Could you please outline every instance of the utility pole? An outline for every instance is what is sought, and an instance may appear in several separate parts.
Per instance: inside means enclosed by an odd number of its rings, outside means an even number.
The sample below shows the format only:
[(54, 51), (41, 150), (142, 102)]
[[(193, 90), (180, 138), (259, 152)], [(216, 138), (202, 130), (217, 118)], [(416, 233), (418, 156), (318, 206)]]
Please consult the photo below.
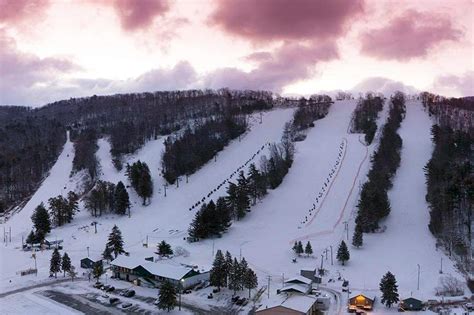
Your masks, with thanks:
[(334, 246), (330, 245), (331, 257), (331, 265), (333, 265), (333, 247)]
[(443, 274), (443, 258), (441, 257), (440, 272), (438, 273)]
[(186, 174), (186, 183), (188, 183), (189, 175), (190, 174)]
[(348, 221), (345, 221), (343, 222), (345, 227), (344, 226), (346, 233), (346, 238), (348, 242), (349, 240), (349, 232), (348, 225)]
[(212, 246), (212, 257), (214, 257), (214, 246), (215, 244), (213, 239)]
[(89, 257), (89, 246), (87, 246), (87, 257)]
[(164, 191), (164, 197), (168, 196), (167, 195), (166, 190), (168, 186), (168, 185), (166, 182), (164, 185), (163, 183)]
[(323, 270), (323, 264), (324, 256), (322, 253), (321, 258), (321, 268), (320, 268), (322, 272)]
[(328, 249), (327, 247), (324, 251), (325, 252), (326, 262), (328, 259)]
[(260, 124), (262, 124), (262, 118), (263, 116), (261, 112), (260, 113)]
[(270, 275), (268, 276), (267, 277), (268, 282), (267, 289), (267, 296), (269, 299), (270, 295), (270, 287), (271, 275)]
[(146, 235), (146, 246), (148, 249), (148, 235)]
[(9, 228), (9, 241), (11, 244), (11, 234), (12, 236), (11, 229), (11, 225)]
[(417, 286), (417, 290), (419, 290), (420, 276), (420, 266), (421, 265), (417, 264), (418, 270)]
[(178, 176), (176, 179), (176, 188), (179, 188), (179, 183), (180, 179)]

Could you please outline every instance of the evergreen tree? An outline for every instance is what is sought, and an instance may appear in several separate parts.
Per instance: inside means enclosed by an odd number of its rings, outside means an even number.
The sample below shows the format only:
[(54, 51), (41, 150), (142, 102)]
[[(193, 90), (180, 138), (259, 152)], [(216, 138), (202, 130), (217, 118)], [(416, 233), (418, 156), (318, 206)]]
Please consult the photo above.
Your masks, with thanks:
[(162, 257), (167, 256), (167, 257), (173, 255), (173, 251), (170, 244), (169, 244), (163, 240), (158, 244), (158, 255)]
[(237, 219), (237, 212), (239, 200), (239, 194), (237, 185), (231, 182), (230, 182), (227, 188), (227, 193), (226, 200), (228, 207), (230, 210), (235, 219)]
[(229, 280), (228, 285), (229, 289), (233, 290), (235, 295), (236, 292), (241, 290), (242, 277), (241, 272), (241, 266), (239, 262), (238, 262), (236, 258), (234, 258), (229, 271)]
[(310, 242), (308, 241), (305, 247), (305, 253), (308, 257), (309, 256), (313, 254), (313, 250)]
[(123, 183), (124, 182), (119, 181), (115, 188), (114, 197), (114, 204), (115, 212), (122, 215), (126, 214), (127, 210), (130, 210), (130, 202), (128, 193)]
[(381, 302), (390, 308), (391, 306), (399, 301), (398, 288), (395, 277), (391, 272), (387, 272), (382, 278), (380, 284), (380, 289), (382, 292), (382, 297)]
[(252, 289), (256, 288), (258, 284), (258, 280), (256, 275), (254, 271), (252, 269), (248, 268), (247, 268), (246, 272), (245, 272), (243, 281), (244, 285), (245, 288), (249, 289), (249, 300), (251, 296), (251, 289)]
[(33, 230), (31, 230), (26, 239), (26, 243), (28, 244), (32, 244), (37, 242), (37, 238), (36, 235)]
[(57, 273), (60, 271), (61, 261), (61, 257), (59, 252), (57, 248), (55, 248), (52, 254), (52, 256), (50, 262), (50, 274), (54, 274), (55, 277), (57, 277)]
[(233, 264), (233, 259), (231, 254), (229, 253), (231, 252), (226, 251), (225, 258), (224, 268), (225, 276), (226, 286), (228, 286), (230, 282), (230, 275)]
[(43, 203), (41, 203), (41, 204), (37, 206), (31, 218), (36, 231), (36, 238), (39, 238), (41, 241), (51, 230), (51, 223), (50, 219), (49, 214)]
[(112, 232), (109, 234), (108, 241), (106, 246), (111, 249), (115, 256), (115, 258), (120, 254), (124, 253), (125, 252), (123, 248), (124, 243), (122, 237), (121, 232), (118, 227), (115, 224), (113, 228), (112, 227)]
[(153, 192), (153, 185), (152, 180), (148, 166), (145, 162), (137, 161), (131, 165), (127, 165), (127, 171), (126, 173), (130, 181), (132, 186), (136, 191), (139, 196), (143, 198), (143, 205), (146, 205), (146, 201), (152, 196)]
[(164, 281), (161, 285), (159, 293), (158, 304), (158, 308), (163, 310), (167, 310), (167, 312), (168, 312), (174, 309), (177, 303), (177, 299), (176, 296), (177, 294), (176, 289), (174, 285), (168, 281)]
[(354, 232), (352, 241), (352, 245), (358, 248), (363, 245), (363, 234), (362, 229), (358, 226), (360, 225), (356, 225)]
[(112, 255), (112, 251), (113, 252), (111, 248), (110, 247), (106, 245), (104, 250), (102, 254), (103, 259), (104, 259), (108, 262), (112, 261), (114, 259)]
[(226, 279), (225, 260), (224, 255), (223, 255), (221, 250), (217, 250), (213, 264), (213, 266), (210, 272), (210, 284), (217, 287), (220, 291), (220, 288), (225, 286), (226, 284)]
[(103, 266), (102, 263), (96, 263), (98, 264), (94, 264), (93, 271), (92, 270), (93, 278), (96, 279), (96, 282), (99, 282), (100, 277), (104, 274)]
[(296, 240), (292, 248), (292, 249), (294, 252), (294, 253), (298, 255), (298, 243)]
[(304, 249), (301, 241), (298, 241), (297, 246), (297, 252), (298, 256), (299, 256), (304, 253)]
[(66, 272), (69, 272), (71, 268), (71, 261), (67, 253), (64, 253), (63, 257), (62, 258), (61, 264), (61, 268), (64, 273), (64, 276), (65, 278)]
[(226, 232), (231, 225), (232, 224), (231, 213), (231, 212), (224, 197), (220, 197), (217, 199), (216, 208), (216, 215), (218, 219), (219, 233), (223, 233)]
[(205, 205), (203, 205), (200, 210), (197, 211), (194, 218), (190, 224), (190, 225), (188, 229), (188, 233), (191, 238), (198, 239), (202, 238), (207, 236), (207, 231), (203, 221), (202, 210), (203, 209)]
[(350, 254), (347, 247), (346, 243), (343, 241), (341, 241), (340, 245), (337, 252), (337, 260), (342, 263), (343, 266), (350, 258)]
[(78, 202), (79, 197), (78, 197), (76, 193), (72, 191), (69, 191), (68, 194), (67, 201), (65, 218), (68, 223), (70, 223), (73, 219), (74, 215), (79, 211)]

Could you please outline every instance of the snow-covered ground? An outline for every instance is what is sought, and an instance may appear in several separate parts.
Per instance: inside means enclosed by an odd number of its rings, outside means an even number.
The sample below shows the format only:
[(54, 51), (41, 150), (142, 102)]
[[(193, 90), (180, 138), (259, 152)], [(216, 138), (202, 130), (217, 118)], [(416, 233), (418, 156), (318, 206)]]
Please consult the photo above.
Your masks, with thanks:
[[(440, 261), (443, 256), (443, 273), (456, 274), (451, 261), (434, 247), (435, 240), (428, 230), (429, 212), (424, 198), (426, 190), (423, 167), (431, 156), (432, 146), (430, 135), (431, 122), (419, 103), (409, 103), (406, 117), (399, 132), (403, 139), (402, 163), (394, 180), (394, 187), (390, 194), (392, 212), (386, 221), (387, 231), (382, 234), (364, 235), (364, 247), (357, 250), (349, 246), (351, 258), (347, 266), (340, 266), (335, 260), (336, 247), (349, 233), (349, 245), (351, 240), (360, 185), (365, 179), (376, 142), (367, 148), (360, 140), (362, 135), (346, 133), (356, 101), (338, 101), (331, 107), (328, 115), (309, 130), (306, 140), (296, 144), (295, 162), (280, 187), (268, 194), (243, 220), (236, 222), (222, 238), (189, 244), (183, 239), (196, 210), (189, 211), (189, 207), (205, 196), (240, 167), (245, 164), (266, 143), (279, 141), (285, 123), (291, 119), (294, 109), (277, 109), (264, 114), (262, 124), (253, 119), (251, 130), (240, 140), (232, 141), (218, 156), (189, 178), (188, 184), (184, 177), (178, 186), (168, 187), (166, 198), (159, 169), (164, 138), (149, 142), (135, 154), (126, 157), (126, 162), (145, 161), (152, 172), (155, 192), (150, 206), (143, 207), (135, 192), (130, 192), (133, 205), (131, 218), (106, 215), (98, 219), (97, 235), (90, 224), (94, 219), (84, 210), (77, 215), (72, 224), (54, 229), (51, 236), (64, 239), (64, 247), (78, 268), (80, 259), (87, 256), (87, 247), (91, 255), (101, 255), (113, 224), (119, 225), (124, 237), (126, 250), (134, 257), (152, 256), (156, 243), (164, 239), (174, 246), (182, 246), (190, 252), (189, 257), (176, 257), (172, 261), (210, 266), (216, 249), (228, 250), (235, 256), (244, 256), (259, 277), (259, 287), (266, 286), (270, 276), (270, 291), (273, 296), (282, 285), (282, 279), (297, 275), (302, 267), (319, 268), (323, 251), (323, 264), (332, 278), (340, 274), (351, 282), (351, 288), (372, 290), (378, 295), (378, 284), (383, 274), (389, 270), (396, 275), (401, 292), (416, 292), (417, 264), (421, 267), (420, 289), (424, 297), (431, 297), (438, 282)], [(69, 179), (74, 151), (71, 142), (67, 143), (50, 175), (23, 210), (6, 223), (0, 229), (12, 227), (12, 243), (0, 248), (0, 293), (44, 281), (49, 275), (50, 250), (38, 254), (37, 259), (39, 275), (19, 277), (15, 272), (34, 266), (30, 253), (20, 251), (21, 241), (31, 229), (31, 213), (38, 203), (76, 187), (78, 178)], [(111, 162), (110, 145), (106, 139), (100, 139), (97, 153), (101, 166), (101, 179), (114, 182), (121, 180), (126, 182), (125, 171), (117, 172)], [(295, 240), (311, 241), (314, 252), (313, 257), (301, 257), (293, 264), (294, 255), (291, 249)], [(211, 196), (212, 200), (225, 194), (225, 185)], [(251, 161), (258, 165), (261, 155), (267, 153), (266, 148)], [(326, 286), (340, 289), (340, 281)], [(331, 245), (334, 253), (333, 266), (330, 257)], [(385, 312), (378, 303), (376, 313)], [(142, 247), (147, 238), (150, 244), (148, 248)], [(379, 126), (386, 117), (384, 113), (379, 121)], [(203, 299), (202, 304), (213, 302)]]

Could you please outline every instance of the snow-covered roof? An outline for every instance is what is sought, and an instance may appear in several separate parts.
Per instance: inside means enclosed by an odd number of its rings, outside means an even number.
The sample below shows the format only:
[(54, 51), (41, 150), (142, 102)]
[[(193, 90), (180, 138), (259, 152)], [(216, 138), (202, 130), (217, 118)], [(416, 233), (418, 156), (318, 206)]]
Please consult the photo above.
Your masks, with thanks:
[(103, 260), (103, 259), (102, 255), (98, 254), (94, 254), (94, 253), (88, 256), (83, 258), (84, 259), (88, 258), (89, 259), (94, 262), (99, 262), (97, 261)]
[(151, 262), (146, 262), (141, 264), (146, 270), (155, 275), (170, 279), (176, 280), (180, 280), (188, 273), (194, 269), (182, 266), (177, 266), (162, 262), (153, 263)]
[(116, 266), (125, 268), (129, 269), (133, 269), (139, 266), (139, 265), (143, 265), (146, 261), (143, 259), (138, 259), (138, 258), (121, 255), (118, 256), (118, 257), (113, 260), (110, 264)]
[(295, 276), (285, 281), (285, 283), (298, 282), (300, 282), (308, 285), (312, 283), (312, 280), (309, 279), (305, 277), (301, 276)]
[(350, 298), (353, 298), (357, 296), (362, 295), (374, 301), (375, 299), (375, 293), (366, 291), (352, 291)]
[(309, 287), (308, 285), (294, 284), (290, 284), (292, 285), (287, 285), (280, 289), (281, 292), (296, 291), (304, 294), (308, 293), (310, 288)]
[(133, 269), (139, 266), (141, 266), (153, 275), (175, 280), (179, 280), (183, 278), (186, 274), (193, 270), (193, 269), (189, 267), (185, 267), (181, 265), (173, 265), (169, 263), (165, 262), (159, 262), (155, 263), (142, 259), (120, 255), (116, 259), (111, 262), (111, 265), (122, 267), (129, 269)]
[(295, 295), (283, 296), (279, 295), (263, 304), (260, 308), (258, 308), (256, 312), (271, 308), (279, 306), (285, 307), (299, 312), (306, 313), (309, 311), (316, 301), (316, 299), (312, 297), (304, 295), (294, 294)]

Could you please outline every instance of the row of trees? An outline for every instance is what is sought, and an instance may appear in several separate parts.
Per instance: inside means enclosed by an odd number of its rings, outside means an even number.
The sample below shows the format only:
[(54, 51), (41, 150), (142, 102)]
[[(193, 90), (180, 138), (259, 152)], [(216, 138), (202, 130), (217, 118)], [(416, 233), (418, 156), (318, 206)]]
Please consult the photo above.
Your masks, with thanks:
[(378, 113), (383, 109), (383, 96), (376, 96), (371, 93), (367, 93), (366, 97), (359, 99), (357, 106), (353, 114), (351, 128), (351, 132), (356, 133), (365, 133), (365, 141), (367, 144), (371, 144), (375, 135), (377, 128), (376, 121), (378, 117)]
[(73, 280), (76, 275), (74, 266), (72, 266), (70, 257), (69, 257), (67, 253), (65, 252), (61, 258), (61, 256), (57, 248), (55, 248), (52, 254), (50, 261), (50, 274), (57, 278), (57, 273), (61, 271), (63, 271), (65, 277), (67, 272)]
[(310, 242), (308, 241), (305, 247), (303, 249), (303, 245), (301, 241), (295, 241), (294, 245), (292, 248), (293, 252), (299, 256), (303, 254), (303, 253), (307, 255), (308, 257), (313, 254), (313, 250)]
[(372, 158), (372, 167), (368, 175), (368, 180), (362, 187), (358, 204), (358, 211), (356, 219), (356, 227), (355, 232), (357, 236), (356, 246), (362, 245), (361, 232), (375, 232), (379, 227), (379, 220), (387, 216), (390, 212), (390, 204), (387, 192), (392, 186), (392, 179), (396, 171), (400, 164), (400, 153), (402, 145), (402, 140), (397, 131), (405, 115), (406, 110), (405, 105), (405, 97), (400, 91), (391, 97), (389, 115), (388, 119), (383, 128), (380, 143), (378, 149), (374, 154)]
[(71, 222), (76, 212), (78, 212), (78, 195), (71, 191), (69, 191), (67, 199), (61, 195), (49, 199), (48, 204), (48, 209), (46, 209), (45, 205), (42, 203), (36, 207), (31, 217), (33, 224), (34, 230), (31, 231), (26, 240), (26, 244), (41, 243), (45, 237), (51, 230), (53, 225), (56, 226), (60, 226)]
[(115, 213), (120, 215), (124, 215), (128, 212), (130, 217), (130, 202), (128, 193), (123, 182), (119, 181), (117, 185), (104, 181), (97, 181), (94, 187), (84, 198), (85, 208), (89, 210), (94, 217), (102, 216), (103, 213)]
[(327, 114), (332, 101), (329, 96), (323, 96), (323, 98), (319, 101), (312, 99), (307, 100), (304, 98), (300, 99), (298, 107), (294, 113), (293, 118), (293, 127), (296, 133), (314, 126), (314, 121), (324, 118)]
[(199, 124), (193, 128), (189, 127), (177, 138), (168, 137), (165, 141), (165, 150), (162, 157), (162, 162), (163, 176), (169, 183), (173, 184), (179, 176), (192, 174), (210, 160), (232, 140), (244, 133), (247, 127), (245, 116), (240, 116), (228, 114), (216, 117)]
[(96, 152), (98, 148), (97, 141), (97, 132), (93, 129), (87, 129), (81, 132), (77, 132), (77, 136), (74, 132), (71, 132), (71, 138), (74, 138), (74, 157), (72, 165), (73, 165), (73, 172), (78, 172), (86, 169), (90, 185), (94, 182), (98, 174), (98, 170), (99, 164), (96, 157)]
[(474, 159), (473, 138), (470, 134), (460, 131), (455, 131), (448, 127), (441, 127), (435, 124), (432, 128), (433, 140), (435, 147), (431, 158), (425, 168), (427, 183), (427, 193), (426, 198), (430, 208), (430, 220), (429, 227), (431, 231), (452, 254), (452, 251), (464, 259), (467, 264), (469, 260), (469, 255), (472, 233), (472, 206), (474, 202), (474, 170), (472, 164)]
[(275, 189), (280, 185), (292, 164), (294, 156), (294, 145), (291, 139), (291, 124), (287, 123), (285, 127), (281, 143), (277, 144), (270, 144), (269, 148), (270, 154), (270, 159), (262, 155), (261, 166), (261, 170), (257, 169), (254, 163), (250, 164), (248, 174), (246, 177), (243, 171), (239, 171), (239, 176), (236, 183), (230, 182), (227, 188), (227, 196), (218, 199), (216, 205), (212, 200), (208, 204), (204, 203), (196, 214), (188, 230), (190, 237), (195, 240), (221, 235), (231, 226), (232, 220), (241, 220), (250, 210), (252, 204), (266, 195), (268, 189)]
[(210, 272), (210, 284), (217, 287), (219, 290), (223, 287), (227, 287), (235, 292), (243, 290), (244, 288), (249, 290), (249, 297), (250, 299), (251, 289), (257, 288), (258, 282), (256, 274), (248, 265), (244, 257), (239, 261), (235, 258), (227, 251), (226, 252), (225, 257), (221, 250), (217, 250), (211, 271)]
[(127, 164), (126, 173), (132, 186), (140, 197), (143, 199), (143, 205), (146, 205), (147, 201), (149, 201), (153, 194), (153, 184), (152, 179), (148, 165), (144, 162), (139, 160), (131, 165)]

